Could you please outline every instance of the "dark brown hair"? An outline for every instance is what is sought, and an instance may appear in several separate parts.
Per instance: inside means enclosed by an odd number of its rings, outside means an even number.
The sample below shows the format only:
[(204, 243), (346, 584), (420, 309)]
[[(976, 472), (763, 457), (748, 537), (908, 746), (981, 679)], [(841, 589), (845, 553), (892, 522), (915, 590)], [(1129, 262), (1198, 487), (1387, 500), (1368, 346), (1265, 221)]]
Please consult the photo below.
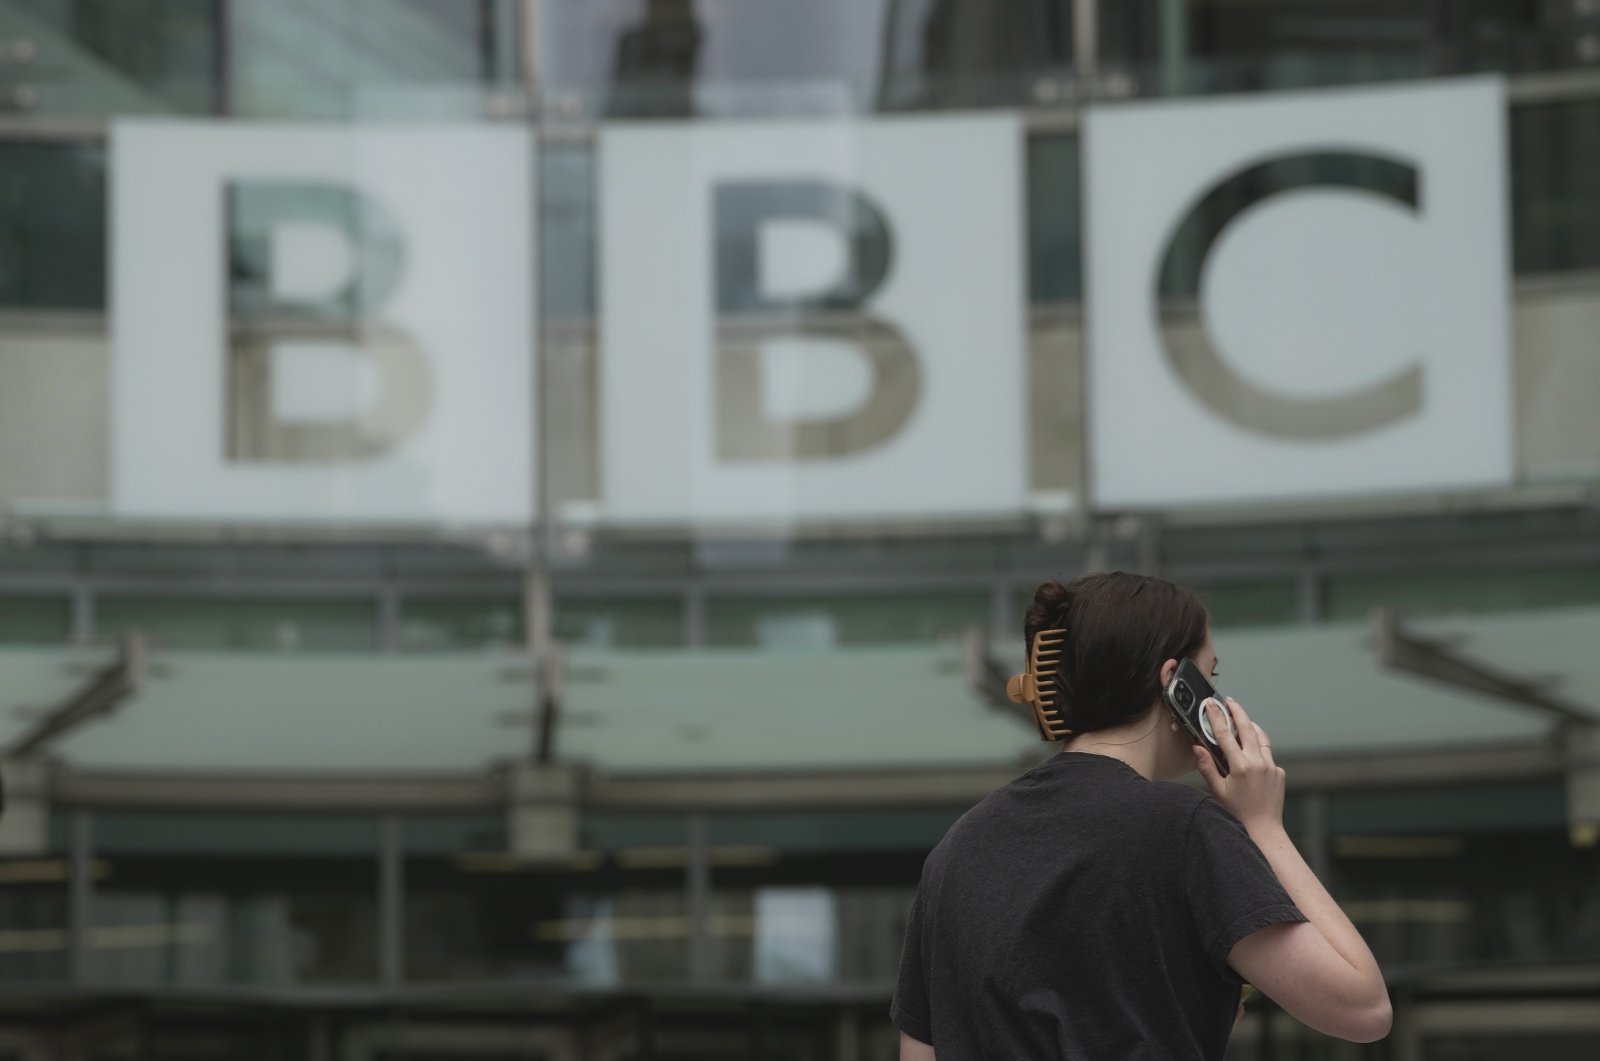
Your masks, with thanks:
[(1058, 679), (1064, 718), (1075, 734), (1110, 728), (1132, 721), (1144, 713), (1159, 695), (1159, 672), (1164, 661), (1193, 655), (1205, 644), (1209, 617), (1193, 591), (1166, 579), (1121, 572), (1085, 574), (1065, 585), (1054, 579), (1039, 585), (1024, 618), (1025, 648), (1030, 650), (1035, 636), (1041, 630), (1063, 628), (1066, 632)]

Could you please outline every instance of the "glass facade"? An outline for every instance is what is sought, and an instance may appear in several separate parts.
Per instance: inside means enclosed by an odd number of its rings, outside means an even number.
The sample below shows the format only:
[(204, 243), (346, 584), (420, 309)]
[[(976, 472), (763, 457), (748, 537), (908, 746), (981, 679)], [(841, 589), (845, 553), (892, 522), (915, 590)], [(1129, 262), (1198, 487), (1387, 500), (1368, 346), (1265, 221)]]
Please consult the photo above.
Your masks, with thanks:
[[(1600, 1031), (1576, 1021), (1437, 1030), (1434, 975), (1473, 967), (1506, 974), (1487, 1011), (1543, 983), (1528, 969), (1600, 963), (1600, 816), (1581, 744), (1593, 705), (1575, 641), (1599, 626), (1600, 4), (1338, 0), (826, 0), (371, 0), (271, 5), (208, 0), (0, 0), (0, 659), (8, 819), (0, 829), (0, 981), (48, 992), (301, 992), (306, 1025), (229, 1046), (229, 1056), (338, 1056), (331, 992), (440, 991), (394, 1021), (355, 1006), (354, 1024), (427, 1027), (408, 1056), (456, 1056), (448, 992), (484, 992), (479, 1056), (594, 1056), (568, 1040), (497, 1037), (510, 995), (535, 985), (641, 1056), (896, 1057), (886, 1004), (923, 858), (967, 805), (1039, 757), (987, 674), (1015, 663), (1021, 609), (1039, 580), (1112, 567), (1169, 575), (1198, 590), (1223, 657), (1255, 661), (1281, 701), (1251, 707), (1291, 736), (1291, 831), (1418, 1014), (1400, 1057), (1591, 1056)], [(1112, 372), (1092, 300), (1107, 289), (1095, 122), (1249, 100), (1313, 105), (1405, 88), (1445, 91), (1483, 74), (1503, 93), (1505, 373), (1489, 405), (1507, 406), (1503, 472), (1379, 489), (1257, 491), (1239, 460), (1169, 475), (1188, 501), (1112, 504), (1097, 430), (1114, 421), (1157, 435), (1156, 401), (1097, 399)], [(1367, 387), (1439, 334), (1361, 326), (1439, 300), (1397, 232), (1427, 228), (1457, 186), (1424, 157), (1453, 136), (1416, 121), (1416, 165), (1310, 146), (1286, 166), (1194, 188), (1144, 272), (1139, 329), (1169, 361), (1272, 382), (1206, 414), (1297, 459), (1328, 440), (1312, 398)], [(1247, 1016), (1229, 1056), (1351, 1057), (1265, 1005)], [(1376, 654), (1383, 608), (1468, 669), (1398, 672)], [(1319, 684), (1393, 694), (1351, 712), (1365, 726), (1427, 732), (1401, 747), (1328, 717)], [(1255, 351), (1237, 318), (1202, 319), (1244, 276), (1260, 282), (1254, 314), (1283, 326)], [(1320, 192), (1380, 206), (1308, 235), (1287, 207)], [(1318, 253), (1364, 238), (1418, 267), (1376, 292), (1360, 285), (1382, 255)], [(133, 688), (102, 704), (95, 685), (134, 633), (146, 647)], [(323, 720), (294, 755), (266, 736), (277, 718)], [(56, 707), (81, 728), (17, 755)], [(1449, 361), (1429, 363), (1419, 417), (1455, 393), (1433, 388)], [(1175, 140), (1167, 160), (1124, 176), (1183, 167), (1201, 148)], [(1300, 348), (1334, 350), (1321, 369), (1283, 367)], [(776, 690), (772, 675), (798, 657), (815, 672)], [(1297, 250), (1277, 268), (1255, 259), (1280, 236)], [(927, 736), (946, 708), (977, 727)], [(1350, 457), (1376, 483), (1396, 460)], [(1466, 451), (1420, 435), (1399, 450)]]

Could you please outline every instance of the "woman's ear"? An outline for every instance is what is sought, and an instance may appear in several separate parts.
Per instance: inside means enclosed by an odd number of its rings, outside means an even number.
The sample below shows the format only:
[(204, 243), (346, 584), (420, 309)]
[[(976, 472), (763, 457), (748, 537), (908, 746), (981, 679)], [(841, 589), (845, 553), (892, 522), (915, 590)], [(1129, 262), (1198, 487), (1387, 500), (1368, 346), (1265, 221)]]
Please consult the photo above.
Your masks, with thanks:
[(1162, 689), (1165, 689), (1172, 679), (1178, 667), (1179, 661), (1175, 659), (1168, 659), (1163, 663), (1160, 673), (1160, 684)]

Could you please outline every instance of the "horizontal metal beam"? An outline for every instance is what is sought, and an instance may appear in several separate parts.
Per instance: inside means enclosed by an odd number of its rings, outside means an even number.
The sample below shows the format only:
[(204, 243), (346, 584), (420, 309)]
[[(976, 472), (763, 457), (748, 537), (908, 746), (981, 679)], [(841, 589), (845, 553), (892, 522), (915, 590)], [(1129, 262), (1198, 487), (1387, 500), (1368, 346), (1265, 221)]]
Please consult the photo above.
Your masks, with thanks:
[[(59, 764), (48, 785), (50, 802), (61, 810), (117, 810), (136, 809), (366, 813), (498, 812), (507, 808), (509, 797), (505, 773), (493, 767), (478, 773), (415, 775), (160, 775), (74, 769)], [(613, 776), (591, 771), (580, 780), (576, 798), (583, 811), (633, 810), (665, 813), (963, 807), (973, 804), (1053, 753), (1053, 747), (1042, 744), (1037, 757), (1011, 765), (846, 771)], [(1570, 765), (1568, 754), (1551, 742), (1518, 743), (1373, 754), (1369, 752), (1278, 756), (1289, 773), (1290, 791), (1299, 794), (1385, 787), (1402, 788), (1560, 779)]]
[(455, 812), (497, 812), (506, 807), (506, 784), (499, 771), (487, 770), (480, 774), (376, 775), (233, 775), (157, 774), (82, 770), (59, 765), (48, 784), (51, 804), (62, 809), (272, 811), (320, 813)]

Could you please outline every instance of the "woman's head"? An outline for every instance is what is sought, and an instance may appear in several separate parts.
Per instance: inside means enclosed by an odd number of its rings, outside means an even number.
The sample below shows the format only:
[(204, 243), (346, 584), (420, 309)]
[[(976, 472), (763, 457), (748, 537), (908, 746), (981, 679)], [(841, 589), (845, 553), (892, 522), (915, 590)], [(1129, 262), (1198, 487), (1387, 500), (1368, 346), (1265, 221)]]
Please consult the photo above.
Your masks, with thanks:
[(1145, 714), (1160, 695), (1164, 663), (1187, 656), (1196, 657), (1209, 643), (1208, 615), (1193, 592), (1166, 579), (1119, 572), (1086, 574), (1065, 585), (1052, 579), (1039, 586), (1023, 620), (1027, 648), (1040, 630), (1065, 629), (1059, 676), (1060, 702), (1068, 726), (1078, 735), (1129, 724)]

